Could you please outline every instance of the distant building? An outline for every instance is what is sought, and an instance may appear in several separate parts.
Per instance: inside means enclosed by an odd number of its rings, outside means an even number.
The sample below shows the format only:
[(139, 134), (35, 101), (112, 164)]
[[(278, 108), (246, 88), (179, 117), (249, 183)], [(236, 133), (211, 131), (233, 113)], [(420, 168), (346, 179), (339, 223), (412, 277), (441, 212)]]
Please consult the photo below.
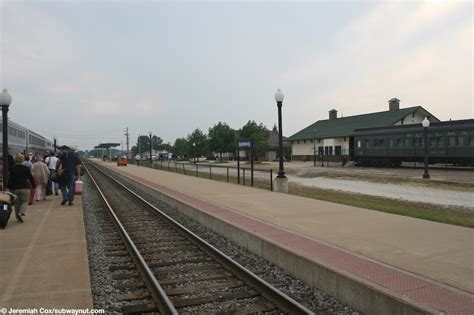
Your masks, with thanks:
[[(268, 148), (265, 152), (264, 155), (263, 160), (270, 161), (274, 161), (278, 159), (279, 141), (279, 135), (278, 130), (275, 125), (273, 129), (274, 130), (269, 131), (268, 142)], [(287, 141), (287, 137), (282, 136), (282, 138), (283, 150), (285, 159), (289, 159), (291, 156), (291, 143)]]
[(316, 122), (308, 126), (286, 139), (292, 145), (292, 160), (312, 160), (314, 152), (319, 156), (323, 155), (328, 157), (330, 161), (340, 161), (343, 155), (348, 155), (354, 147), (352, 135), (354, 129), (372, 127), (400, 125), (420, 123), (427, 116), (431, 122), (437, 122), (440, 120), (434, 116), (421, 106), (417, 106), (400, 109), (400, 100), (396, 98), (389, 99), (389, 110), (385, 111), (337, 118), (337, 110), (333, 109), (329, 110), (329, 119), (316, 121)]

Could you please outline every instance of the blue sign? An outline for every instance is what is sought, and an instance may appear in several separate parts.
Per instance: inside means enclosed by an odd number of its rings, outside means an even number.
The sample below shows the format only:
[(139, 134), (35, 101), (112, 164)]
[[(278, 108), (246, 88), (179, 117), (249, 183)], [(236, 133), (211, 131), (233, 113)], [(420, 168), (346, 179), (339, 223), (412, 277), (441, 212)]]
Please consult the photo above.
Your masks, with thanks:
[(242, 140), (238, 140), (238, 148), (241, 149), (248, 149), (250, 150), (252, 146), (252, 140), (250, 139), (240, 139)]

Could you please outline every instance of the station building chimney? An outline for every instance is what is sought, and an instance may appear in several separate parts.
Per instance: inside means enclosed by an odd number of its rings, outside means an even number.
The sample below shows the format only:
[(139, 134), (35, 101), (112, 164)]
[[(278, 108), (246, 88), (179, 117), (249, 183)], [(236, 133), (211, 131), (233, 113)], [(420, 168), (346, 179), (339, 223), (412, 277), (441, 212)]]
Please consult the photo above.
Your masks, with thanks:
[(329, 112), (329, 120), (333, 120), (337, 119), (337, 110), (333, 109), (332, 108)]
[(400, 100), (396, 98), (393, 98), (389, 100), (389, 111), (394, 111), (399, 110), (400, 106), (399, 108)]

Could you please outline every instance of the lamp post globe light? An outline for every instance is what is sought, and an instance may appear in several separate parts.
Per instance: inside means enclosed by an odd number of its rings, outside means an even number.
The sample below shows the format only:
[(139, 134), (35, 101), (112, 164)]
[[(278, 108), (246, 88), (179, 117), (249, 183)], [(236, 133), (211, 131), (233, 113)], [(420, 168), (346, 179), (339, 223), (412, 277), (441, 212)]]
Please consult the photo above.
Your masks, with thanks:
[(3, 190), (5, 190), (8, 179), (8, 171), (10, 166), (8, 164), (8, 117), (7, 115), (9, 107), (11, 103), (12, 99), (7, 90), (8, 89), (3, 89), (3, 91), (0, 95), (0, 104), (2, 111), (2, 116), (3, 128), (2, 132), (3, 136), (2, 148), (3, 160), (3, 168), (2, 172), (3, 178)]
[(428, 172), (428, 143), (427, 130), (430, 124), (430, 122), (426, 116), (422, 122), (422, 124), (424, 132), (424, 172), (423, 177), (424, 179), (428, 179), (431, 177), (430, 176)]
[(153, 132), (149, 131), (150, 145), (150, 156), (149, 154), (150, 168), (152, 165), (152, 133)]
[(281, 111), (284, 95), (282, 91), (278, 89), (275, 94), (275, 101), (277, 102), (278, 114), (278, 119), (279, 141), (279, 167), (278, 174), (274, 181), (274, 191), (288, 193), (288, 180), (285, 174), (283, 160), (283, 155), (282, 132), (282, 115)]
[(193, 149), (192, 147), (192, 152), (194, 164), (196, 163), (196, 159), (195, 148), (196, 144), (194, 141), (192, 144)]

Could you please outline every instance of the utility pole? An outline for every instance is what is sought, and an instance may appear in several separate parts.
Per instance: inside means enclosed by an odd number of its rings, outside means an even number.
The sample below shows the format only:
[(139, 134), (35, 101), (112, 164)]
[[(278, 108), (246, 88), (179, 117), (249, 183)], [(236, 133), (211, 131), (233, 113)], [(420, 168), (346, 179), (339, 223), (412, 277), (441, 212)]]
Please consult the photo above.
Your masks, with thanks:
[(127, 159), (130, 159), (129, 148), (129, 136), (128, 127), (126, 127), (126, 128), (125, 132), (126, 131), (125, 135), (126, 137), (127, 153)]

